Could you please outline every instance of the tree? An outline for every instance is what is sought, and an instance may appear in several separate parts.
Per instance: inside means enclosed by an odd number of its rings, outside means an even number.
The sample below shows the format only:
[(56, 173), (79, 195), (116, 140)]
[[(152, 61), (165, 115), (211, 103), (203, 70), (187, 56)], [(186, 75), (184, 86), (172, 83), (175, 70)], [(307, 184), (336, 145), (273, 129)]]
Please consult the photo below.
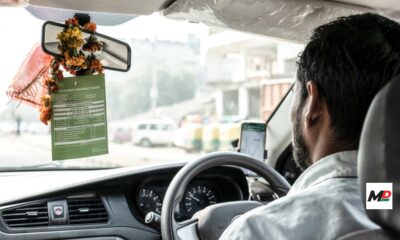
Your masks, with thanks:
[[(151, 106), (150, 92), (151, 86), (151, 72), (147, 71), (140, 75), (131, 75), (128, 77), (120, 78), (118, 74), (114, 74), (113, 80), (107, 83), (107, 97), (108, 115), (110, 119), (121, 119), (134, 116), (150, 110)], [(157, 106), (165, 106), (191, 99), (194, 97), (196, 90), (196, 82), (194, 74), (186, 72), (171, 73), (161, 69), (157, 74), (157, 85), (158, 91)]]
[(110, 119), (120, 119), (133, 116), (147, 111), (150, 109), (150, 98), (149, 94), (151, 82), (147, 73), (146, 75), (121, 79), (114, 81), (107, 85), (107, 99), (108, 111)]
[(195, 96), (196, 88), (196, 82), (194, 74), (186, 72), (180, 72), (175, 74), (171, 74), (166, 71), (160, 71), (158, 74), (157, 84), (158, 89), (158, 93), (157, 106), (165, 106), (180, 102), (191, 99)]

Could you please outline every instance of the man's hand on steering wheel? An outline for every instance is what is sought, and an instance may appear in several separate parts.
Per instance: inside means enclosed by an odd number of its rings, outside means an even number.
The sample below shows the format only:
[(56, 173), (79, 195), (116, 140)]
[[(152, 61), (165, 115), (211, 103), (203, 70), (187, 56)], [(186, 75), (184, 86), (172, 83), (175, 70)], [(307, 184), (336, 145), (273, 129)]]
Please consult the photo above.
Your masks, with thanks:
[(174, 217), (174, 210), (182, 199), (189, 182), (200, 173), (208, 169), (219, 166), (228, 165), (245, 168), (256, 173), (263, 178), (269, 183), (269, 187), (280, 197), (286, 195), (290, 188), (290, 184), (273, 168), (247, 155), (233, 152), (221, 152), (209, 154), (184, 166), (176, 175), (170, 184), (164, 198), (161, 216), (161, 229), (162, 239), (167, 240), (217, 239), (231, 222), (237, 217), (244, 213), (262, 205), (261, 203), (254, 201), (241, 201), (221, 203), (210, 206), (198, 212), (189, 220), (182, 222), (177, 222)]

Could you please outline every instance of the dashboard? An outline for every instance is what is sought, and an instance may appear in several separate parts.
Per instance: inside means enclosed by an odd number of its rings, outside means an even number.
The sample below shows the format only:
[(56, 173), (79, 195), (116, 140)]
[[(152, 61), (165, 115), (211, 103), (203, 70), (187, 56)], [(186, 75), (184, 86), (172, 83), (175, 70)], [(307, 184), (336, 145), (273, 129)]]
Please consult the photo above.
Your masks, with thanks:
[[(161, 213), (162, 203), (166, 191), (171, 181), (183, 164), (174, 164), (143, 168), (78, 171), (46, 171), (0, 174), (0, 187), (12, 185), (0, 197), (0, 239), (4, 240), (47, 239), (123, 240), (134, 239), (160, 239), (159, 231), (145, 223), (145, 215), (150, 212)], [(222, 202), (249, 199), (247, 180), (241, 168), (229, 167), (217, 167), (203, 172), (190, 182), (181, 202), (175, 211), (176, 220), (181, 221), (189, 219), (198, 211), (210, 205)]]

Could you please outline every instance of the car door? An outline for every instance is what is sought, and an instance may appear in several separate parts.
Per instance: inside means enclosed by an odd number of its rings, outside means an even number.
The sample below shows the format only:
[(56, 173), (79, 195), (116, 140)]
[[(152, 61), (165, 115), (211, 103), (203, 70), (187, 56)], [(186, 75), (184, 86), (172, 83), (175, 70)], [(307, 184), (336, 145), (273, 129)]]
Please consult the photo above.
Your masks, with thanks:
[(168, 124), (163, 124), (159, 125), (159, 133), (162, 143), (168, 145), (173, 143), (173, 138), (174, 128), (172, 125)]

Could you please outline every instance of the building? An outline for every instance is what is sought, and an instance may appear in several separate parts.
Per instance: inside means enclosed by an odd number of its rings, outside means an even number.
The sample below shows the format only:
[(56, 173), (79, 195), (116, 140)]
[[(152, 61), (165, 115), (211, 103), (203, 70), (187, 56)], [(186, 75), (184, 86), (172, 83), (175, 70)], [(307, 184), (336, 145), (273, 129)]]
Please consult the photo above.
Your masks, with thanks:
[(302, 48), (302, 45), (282, 42), (268, 38), (228, 31), (216, 31), (211, 34), (208, 43), (208, 51), (205, 62), (206, 76), (205, 88), (213, 89), (213, 94), (215, 102), (215, 114), (218, 120), (222, 122), (249, 119), (261, 119), (266, 120), (293, 83), (295, 73), (297, 57)]

